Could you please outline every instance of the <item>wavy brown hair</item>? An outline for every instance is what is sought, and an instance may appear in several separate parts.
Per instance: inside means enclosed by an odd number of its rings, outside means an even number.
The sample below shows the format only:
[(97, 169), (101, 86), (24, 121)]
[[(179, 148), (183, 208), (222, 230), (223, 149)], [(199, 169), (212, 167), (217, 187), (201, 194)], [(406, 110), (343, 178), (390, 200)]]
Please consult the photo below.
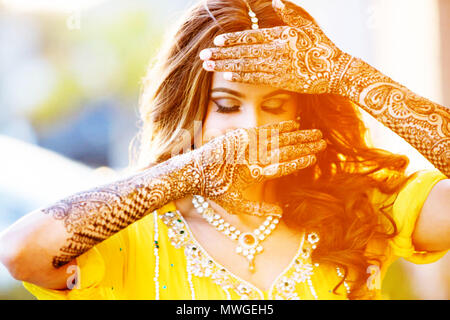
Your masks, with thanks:
[[(388, 195), (396, 193), (407, 180), (404, 172), (408, 164), (406, 157), (370, 147), (365, 139), (366, 129), (357, 108), (348, 99), (332, 94), (316, 95), (298, 94), (298, 112), (301, 117), (302, 129), (316, 128), (321, 130), (328, 145), (327, 149), (319, 155), (316, 165), (296, 174), (274, 180), (284, 193), (275, 195), (277, 201), (285, 206), (284, 218), (289, 227), (313, 230), (323, 236), (311, 259), (316, 262), (332, 264), (341, 267), (346, 277), (336, 284), (334, 292), (343, 284), (344, 279), (349, 283), (352, 288), (349, 299), (372, 298), (374, 293), (366, 289), (367, 268), (374, 263), (381, 264), (381, 257), (367, 254), (366, 247), (370, 240), (386, 241), (396, 235), (398, 229), (387, 211), (389, 203), (384, 208), (370, 202), (370, 191), (376, 189)], [(194, 137), (194, 120), (203, 121), (209, 101), (212, 73), (204, 71), (198, 55), (202, 49), (213, 46), (213, 38), (219, 34), (249, 29), (251, 25), (247, 12), (247, 8), (242, 0), (203, 0), (193, 6), (180, 20), (157, 57), (151, 65), (143, 82), (140, 106), (142, 128), (132, 146), (131, 154), (138, 153), (130, 165), (141, 168), (167, 160), (175, 150), (180, 150), (185, 142), (186, 129)], [(258, 17), (260, 28), (284, 25), (273, 10), (270, 0), (248, 0), (249, 4)]]

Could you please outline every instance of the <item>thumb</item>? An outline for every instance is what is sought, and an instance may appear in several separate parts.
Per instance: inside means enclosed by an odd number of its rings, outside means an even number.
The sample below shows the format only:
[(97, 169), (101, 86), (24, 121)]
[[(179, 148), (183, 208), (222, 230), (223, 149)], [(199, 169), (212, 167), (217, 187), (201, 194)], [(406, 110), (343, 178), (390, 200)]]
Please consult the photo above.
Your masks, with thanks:
[(230, 193), (227, 193), (220, 197), (213, 200), (227, 210), (231, 214), (243, 214), (257, 216), (263, 216), (274, 215), (278, 217), (282, 216), (283, 211), (281, 207), (275, 204), (264, 202), (253, 201), (245, 199), (240, 192), (234, 192)]
[(281, 217), (283, 212), (281, 207), (275, 204), (264, 202), (253, 201), (241, 198), (240, 200), (239, 211), (240, 214), (244, 214), (263, 217), (265, 216), (272, 215), (279, 217)]
[(287, 25), (300, 28), (312, 24), (317, 25), (317, 24), (313, 17), (301, 7), (295, 4), (289, 0), (272, 0), (272, 6), (277, 14)]
[(255, 215), (262, 216), (275, 215), (273, 216), (282, 217), (283, 212), (281, 207), (275, 204), (264, 202), (258, 202), (248, 201), (251, 206), (252, 204), (258, 208), (255, 212)]

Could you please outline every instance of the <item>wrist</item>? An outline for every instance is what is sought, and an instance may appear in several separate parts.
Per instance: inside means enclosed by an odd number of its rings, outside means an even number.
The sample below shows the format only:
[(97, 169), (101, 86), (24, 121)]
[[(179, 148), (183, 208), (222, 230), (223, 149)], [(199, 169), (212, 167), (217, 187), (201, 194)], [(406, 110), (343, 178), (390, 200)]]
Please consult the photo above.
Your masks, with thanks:
[(175, 200), (186, 196), (195, 194), (202, 195), (203, 184), (203, 173), (199, 164), (200, 159), (198, 159), (199, 155), (197, 151), (195, 150), (190, 152), (181, 154), (168, 159), (165, 164), (167, 174), (165, 174), (166, 180), (170, 180), (173, 190), (171, 193), (171, 200)]
[(367, 102), (363, 99), (367, 94), (367, 89), (372, 85), (376, 83), (394, 83), (392, 80), (370, 65), (359, 58), (351, 57), (344, 68), (343, 67), (339, 74), (338, 80), (335, 84), (332, 93), (338, 94), (347, 98), (364, 108)]
[(342, 95), (347, 95), (345, 94), (349, 91), (344, 88), (346, 83), (347, 82), (343, 81), (346, 76), (349, 69), (352, 64), (356, 59), (352, 56), (344, 52), (338, 57), (336, 64), (333, 69), (330, 79), (330, 93)]
[(144, 201), (149, 207), (149, 209), (155, 208), (159, 208), (172, 201), (183, 198), (190, 194), (192, 194), (193, 184), (191, 177), (189, 177), (189, 171), (190, 163), (184, 154), (180, 155), (174, 156), (147, 169), (140, 173), (139, 182), (136, 186), (138, 193), (142, 195)]

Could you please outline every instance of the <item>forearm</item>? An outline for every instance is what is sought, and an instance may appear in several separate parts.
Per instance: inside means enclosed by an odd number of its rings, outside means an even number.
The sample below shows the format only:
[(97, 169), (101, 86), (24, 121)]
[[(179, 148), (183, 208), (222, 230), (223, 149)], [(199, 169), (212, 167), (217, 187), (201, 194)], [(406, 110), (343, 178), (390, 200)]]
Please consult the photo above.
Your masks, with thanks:
[(185, 161), (186, 157), (182, 155), (121, 180), (72, 195), (52, 205), (35, 211), (28, 217), (24, 217), (8, 229), (6, 233), (2, 235), (2, 245), (7, 246), (10, 242), (12, 250), (21, 251), (22, 261), (28, 261), (28, 256), (40, 255), (39, 260), (44, 267), (47, 263), (57, 268), (71, 261), (94, 246), (169, 202), (182, 197), (191, 192), (195, 192), (196, 181), (191, 178), (196, 176), (192, 172), (194, 166)]
[(336, 81), (334, 92), (347, 97), (357, 104), (379, 121), (403, 138), (423, 155), (437, 168), (446, 175), (450, 177), (450, 109), (430, 101), (415, 94), (405, 87), (397, 83), (363, 61), (354, 57), (351, 61), (349, 55), (343, 55), (341, 61), (341, 76)]

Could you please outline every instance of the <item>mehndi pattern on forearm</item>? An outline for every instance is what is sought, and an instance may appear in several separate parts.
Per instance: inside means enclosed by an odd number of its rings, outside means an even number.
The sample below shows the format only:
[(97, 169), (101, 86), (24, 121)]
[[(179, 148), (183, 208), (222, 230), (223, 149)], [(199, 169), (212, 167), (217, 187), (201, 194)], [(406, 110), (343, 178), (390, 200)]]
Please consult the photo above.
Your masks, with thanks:
[[(281, 215), (281, 208), (273, 204), (248, 201), (242, 197), (242, 191), (252, 184), (268, 179), (290, 174), (314, 164), (316, 160), (315, 154), (325, 149), (326, 145), (319, 130), (300, 130), (297, 122), (292, 120), (257, 128), (237, 129), (215, 138), (198, 149), (176, 156), (123, 180), (70, 196), (41, 211), (63, 222), (66, 230), (69, 235), (59, 254), (52, 259), (53, 266), (57, 268), (71, 261), (97, 244), (171, 201), (182, 198), (189, 194), (197, 194), (214, 200), (232, 214), (246, 214), (257, 215), (276, 214)], [(271, 146), (264, 159), (252, 158), (252, 150), (258, 146)], [(256, 146), (250, 143), (252, 136), (258, 140)]]
[(438, 169), (450, 177), (450, 110), (445, 107), (417, 95), (405, 87), (397, 83), (377, 70), (361, 60), (354, 58), (341, 78), (336, 93), (346, 96), (359, 105), (366, 111), (403, 138), (423, 155)]
[(185, 196), (187, 192), (196, 191), (195, 186), (200, 185), (198, 172), (195, 174), (196, 167), (184, 164), (181, 168), (179, 159), (174, 159), (163, 166), (159, 165), (126, 179), (90, 190), (72, 195), (41, 211), (55, 218), (64, 222), (64, 226), (69, 236), (64, 245), (60, 249), (60, 253), (53, 258), (52, 265), (57, 268), (71, 261), (94, 246), (138, 220), (172, 200)]

